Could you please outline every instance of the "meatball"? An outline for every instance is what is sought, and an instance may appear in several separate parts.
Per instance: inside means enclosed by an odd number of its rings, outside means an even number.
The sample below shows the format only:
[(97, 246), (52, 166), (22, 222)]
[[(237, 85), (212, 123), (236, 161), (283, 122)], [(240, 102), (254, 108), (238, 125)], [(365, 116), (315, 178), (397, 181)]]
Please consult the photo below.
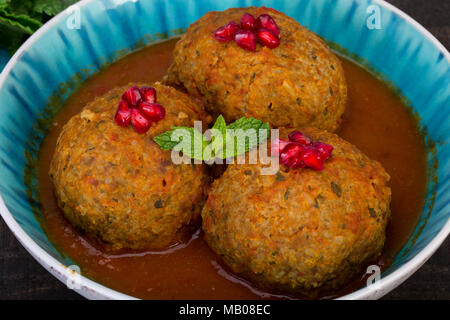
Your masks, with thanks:
[[(369, 159), (354, 146), (331, 133), (317, 129), (304, 129), (303, 132), (312, 138), (334, 146), (332, 157), (325, 162), (323, 172), (309, 169), (290, 170), (282, 165), (276, 175), (259, 175), (260, 165), (230, 165), (220, 179), (214, 181), (202, 214), (205, 239), (209, 245), (233, 271), (247, 277), (262, 287), (276, 288), (312, 296), (325, 291), (335, 289), (344, 284), (380, 255), (385, 241), (385, 231), (390, 215), (390, 203), (391, 191), (388, 185), (389, 176), (378, 162)], [(279, 136), (283, 138), (292, 130), (282, 129)]]
[(85, 106), (81, 113), (73, 117), (64, 127), (59, 137), (51, 164), (50, 173), (59, 206), (69, 221), (105, 244), (107, 248), (114, 250), (123, 248), (140, 249), (161, 249), (182, 240), (191, 223), (199, 222), (208, 177), (203, 166), (186, 164), (176, 165), (171, 162), (171, 152), (161, 150), (152, 138), (174, 126), (193, 126), (193, 121), (204, 117), (203, 111), (186, 95), (162, 84), (156, 83), (152, 85), (156, 90), (158, 102), (166, 108), (166, 117), (152, 126), (146, 134), (137, 134), (132, 127), (122, 128), (113, 121), (114, 115), (122, 94), (128, 87), (119, 87), (96, 99)]
[[(222, 114), (227, 121), (233, 121), (243, 116), (252, 117), (265, 121), (276, 127), (284, 126), (289, 127), (312, 126), (334, 132), (338, 127), (346, 107), (347, 91), (344, 73), (340, 61), (320, 38), (283, 13), (266, 7), (230, 8), (223, 12), (209, 12), (189, 27), (176, 45), (173, 56), (173, 62), (169, 69), (167, 81), (175, 85), (183, 85), (191, 95), (203, 98), (209, 112), (215, 115)], [(237, 46), (234, 40), (226, 43), (217, 41), (213, 35), (217, 28), (231, 21), (239, 22), (242, 15), (247, 12), (257, 17), (261, 14), (270, 14), (275, 20), (281, 31), (281, 44), (275, 50), (257, 45), (256, 52), (247, 51)]]

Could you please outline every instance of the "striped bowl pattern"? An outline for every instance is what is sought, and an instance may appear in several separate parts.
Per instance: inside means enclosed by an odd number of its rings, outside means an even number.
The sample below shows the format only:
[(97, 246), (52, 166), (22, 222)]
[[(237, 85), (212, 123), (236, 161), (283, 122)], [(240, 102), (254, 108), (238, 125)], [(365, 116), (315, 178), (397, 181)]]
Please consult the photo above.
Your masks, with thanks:
[[(394, 263), (382, 276), (381, 284), (377, 289), (363, 288), (343, 298), (377, 298), (393, 289), (424, 263), (450, 232), (450, 114), (450, 56), (447, 50), (423, 28), (399, 10), (379, 0), (284, 0), (240, 0), (217, 1), (207, 0), (101, 0), (83, 0), (72, 9), (58, 15), (31, 37), (16, 53), (2, 72), (0, 80), (0, 105), (4, 114), (0, 119), (0, 211), (8, 226), (29, 252), (47, 269), (62, 281), (66, 281), (70, 273), (66, 267), (74, 263), (67, 257), (59, 253), (47, 238), (38, 221), (40, 213), (35, 163), (41, 142), (54, 114), (65, 98), (77, 89), (84, 80), (108, 64), (138, 48), (181, 33), (193, 22), (209, 11), (251, 5), (272, 7), (285, 13), (325, 39), (334, 47), (362, 61), (401, 92), (421, 120), (420, 125), (427, 133), (427, 143), (432, 147), (428, 156), (430, 177), (426, 205), (412, 237), (395, 259)], [(89, 298), (122, 299), (131, 298), (83, 277), (79, 293)], [(374, 12), (380, 14), (381, 29), (368, 29), (367, 20)], [(79, 12), (80, 28), (75, 30), (70, 23)]]

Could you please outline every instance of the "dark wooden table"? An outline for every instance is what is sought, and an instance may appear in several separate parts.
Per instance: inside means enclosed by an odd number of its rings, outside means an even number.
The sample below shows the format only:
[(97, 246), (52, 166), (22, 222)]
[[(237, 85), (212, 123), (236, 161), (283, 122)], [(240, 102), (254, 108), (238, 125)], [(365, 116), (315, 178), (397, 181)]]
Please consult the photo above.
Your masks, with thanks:
[[(15, 238), (0, 218), (0, 299), (82, 299), (82, 297), (67, 288), (38, 264), (25, 250)], [(450, 237), (422, 268), (396, 289), (384, 297), (384, 299), (450, 299)], [(446, 48), (450, 48), (450, 0), (390, 0), (389, 2), (396, 6), (411, 16), (420, 23), (441, 41)]]

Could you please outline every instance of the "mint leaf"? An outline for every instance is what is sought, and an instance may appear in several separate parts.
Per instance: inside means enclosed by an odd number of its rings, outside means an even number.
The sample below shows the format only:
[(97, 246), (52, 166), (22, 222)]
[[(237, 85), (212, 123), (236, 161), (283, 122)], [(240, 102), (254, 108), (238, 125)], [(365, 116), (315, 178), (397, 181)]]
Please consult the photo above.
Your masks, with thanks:
[(34, 8), (33, 8), (35, 12), (42, 13), (46, 13), (46, 14), (51, 16), (55, 15), (64, 10), (64, 9), (77, 2), (79, 0), (40, 0), (35, 2)]
[(174, 148), (179, 142), (177, 141), (172, 141), (171, 139), (172, 131), (168, 131), (153, 138), (153, 139), (159, 146), (162, 150), (170, 150)]
[[(12, 1), (7, 1), (7, 9), (11, 14), (20, 15), (18, 14), (26, 15), (32, 18), (39, 19), (42, 17), (33, 10), (34, 2), (35, 1), (24, 0), (10, 0)], [(34, 0), (36, 1), (40, 1), (38, 0)]]
[(227, 126), (223, 116), (219, 116), (211, 129), (212, 133), (212, 137), (209, 143), (203, 134), (195, 129), (190, 127), (172, 127), (171, 130), (157, 136), (153, 140), (164, 150), (174, 150), (183, 152), (183, 154), (193, 159), (202, 160), (207, 162), (215, 158), (225, 159), (235, 157), (245, 153), (259, 144), (269, 138), (270, 130), (269, 124), (253, 118), (242, 118)]
[(172, 127), (171, 130), (157, 136), (152, 139), (159, 145), (161, 149), (166, 150), (171, 150), (182, 151), (184, 155), (188, 156), (193, 159), (203, 160), (203, 152), (208, 143), (204, 138), (203, 134), (193, 128), (189, 127)]
[(8, 4), (12, 1), (10, 0), (0, 0), (0, 8), (4, 8), (4, 7), (8, 6)]
[(223, 116), (221, 115), (219, 115), (219, 116), (216, 120), (215, 124), (213, 125), (212, 129), (216, 129), (220, 131), (223, 135), (225, 135), (227, 126)]
[(259, 129), (263, 123), (261, 120), (258, 120), (254, 118), (249, 118), (243, 117), (228, 125), (227, 129), (241, 129), (245, 130), (250, 129)]
[(77, 2), (76, 0), (0, 0), (0, 46), (8, 49), (11, 55), (14, 53), (27, 37), (33, 33), (39, 28), (48, 20), (53, 16), (57, 14), (69, 6)]
[[(225, 153), (224, 149), (226, 142), (226, 132), (227, 126), (224, 118), (221, 114), (219, 116), (211, 129), (212, 136), (210, 145), (207, 146), (205, 154), (210, 155), (212, 158), (216, 157), (224, 159)], [(217, 132), (213, 131), (217, 129)], [(218, 139), (219, 136), (222, 139)]]
[(227, 128), (226, 146), (231, 147), (226, 149), (226, 158), (235, 157), (247, 152), (269, 138), (270, 134), (270, 127), (268, 123), (265, 123), (260, 120), (253, 118), (247, 118), (243, 117), (230, 124)]
[(24, 39), (24, 33), (20, 32), (15, 32), (10, 29), (10, 28), (0, 24), (0, 40), (1, 48), (7, 49), (10, 55), (11, 54), (12, 55), (17, 49), (20, 46)]
[[(182, 151), (184, 155), (188, 155), (191, 159), (204, 160), (210, 160), (208, 159), (203, 159), (203, 153), (205, 148), (208, 144), (208, 141), (205, 140), (203, 134), (194, 128), (182, 127), (172, 127), (171, 139), (180, 142), (173, 149), (178, 151)], [(187, 138), (187, 141), (183, 140)]]
[(17, 14), (9, 12), (6, 8), (0, 8), (0, 24), (8, 27), (16, 31), (19, 31), (30, 35), (36, 31), (36, 30), (42, 26), (42, 23), (38, 20), (34, 19), (27, 15), (23, 14)]

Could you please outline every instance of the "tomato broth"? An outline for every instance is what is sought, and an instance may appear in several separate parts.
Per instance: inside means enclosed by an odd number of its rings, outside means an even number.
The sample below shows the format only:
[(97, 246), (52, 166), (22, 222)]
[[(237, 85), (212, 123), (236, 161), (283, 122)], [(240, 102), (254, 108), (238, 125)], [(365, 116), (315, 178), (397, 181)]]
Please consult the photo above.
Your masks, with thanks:
[[(82, 274), (108, 287), (136, 297), (148, 299), (254, 299), (301, 298), (260, 289), (229, 271), (209, 248), (203, 239), (201, 230), (197, 230), (188, 242), (162, 252), (140, 252), (124, 251), (117, 253), (107, 252), (97, 243), (72, 226), (64, 217), (57, 205), (52, 185), (48, 173), (57, 138), (64, 124), (90, 101), (116, 86), (121, 86), (131, 82), (150, 82), (161, 80), (168, 70), (176, 38), (135, 52), (114, 63), (86, 81), (82, 87), (68, 99), (63, 110), (56, 115), (54, 122), (40, 149), (39, 166), (39, 184), (43, 218), (42, 224), (48, 236), (55, 246), (80, 266)], [(415, 227), (424, 204), (426, 184), (426, 156), (424, 140), (410, 111), (388, 87), (360, 66), (342, 57), (348, 88), (348, 109), (338, 134), (356, 146), (371, 158), (379, 161), (391, 176), (392, 200), (391, 204), (392, 218), (387, 231), (387, 239), (384, 251), (378, 264), (385, 268), (406, 242)], [(358, 277), (345, 288), (327, 297), (342, 295), (361, 286), (363, 277)]]

